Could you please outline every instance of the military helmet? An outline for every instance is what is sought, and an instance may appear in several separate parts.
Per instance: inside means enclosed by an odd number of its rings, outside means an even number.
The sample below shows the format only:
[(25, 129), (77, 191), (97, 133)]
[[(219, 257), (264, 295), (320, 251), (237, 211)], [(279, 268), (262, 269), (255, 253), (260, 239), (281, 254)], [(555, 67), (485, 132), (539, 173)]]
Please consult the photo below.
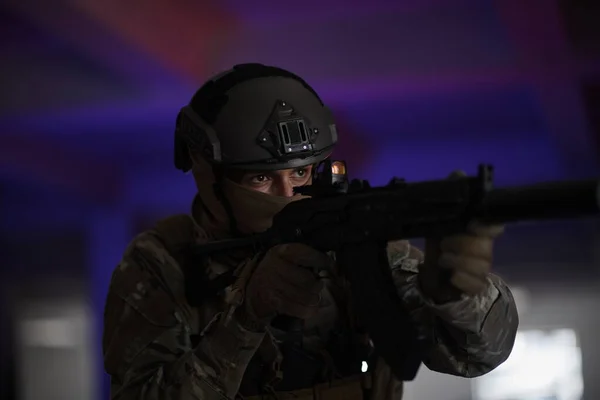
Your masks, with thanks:
[(337, 132), (332, 114), (312, 88), (298, 76), (280, 68), (258, 64), (241, 64), (212, 78), (197, 91), (188, 105), (182, 108), (177, 118), (175, 137), (175, 167), (187, 173), (193, 166), (190, 152), (195, 153), (212, 163), (223, 167), (262, 170), (271, 170), (302, 167), (320, 162), (328, 157), (337, 141)]

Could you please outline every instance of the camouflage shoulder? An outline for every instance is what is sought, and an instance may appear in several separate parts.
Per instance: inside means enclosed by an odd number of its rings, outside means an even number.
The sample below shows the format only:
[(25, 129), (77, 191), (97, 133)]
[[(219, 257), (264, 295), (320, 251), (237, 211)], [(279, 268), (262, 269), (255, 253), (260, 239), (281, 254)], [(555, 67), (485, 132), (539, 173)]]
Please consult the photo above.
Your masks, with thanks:
[(122, 377), (137, 355), (156, 337), (166, 330), (171, 329), (179, 324), (177, 316), (181, 311), (173, 299), (177, 291), (178, 274), (174, 265), (164, 246), (151, 230), (139, 234), (132, 240), (125, 251), (121, 261), (113, 273), (104, 311), (104, 336), (103, 343), (105, 368), (110, 374)]
[(127, 264), (127, 259), (131, 258), (139, 262), (149, 261), (165, 273), (183, 275), (178, 260), (179, 253), (185, 248), (192, 244), (202, 243), (206, 241), (206, 233), (201, 227), (197, 225), (189, 215), (182, 214), (168, 217), (157, 222), (154, 227), (137, 235), (130, 243), (125, 252), (122, 264)]
[(162, 270), (162, 272), (168, 271), (171, 273), (181, 272), (177, 262), (170, 252), (161, 236), (154, 230), (147, 230), (137, 235), (129, 244), (125, 251), (122, 261), (120, 265), (120, 269), (126, 269), (135, 263), (137, 268), (151, 269), (157, 271)]
[[(186, 298), (185, 281), (185, 275), (178, 257), (177, 251), (172, 244), (180, 242), (183, 247), (183, 234), (178, 238), (176, 233), (169, 236), (164, 229), (160, 231), (155, 228), (139, 233), (129, 244), (119, 265), (113, 273), (111, 284), (111, 290), (130, 305), (154, 323), (161, 325), (169, 325), (173, 323), (174, 309), (178, 312), (183, 319), (191, 318), (191, 310)], [(196, 233), (186, 240), (194, 240)], [(166, 307), (170, 309), (163, 312), (159, 311)], [(158, 301), (162, 305), (157, 305)]]
[(171, 254), (155, 231), (149, 230), (137, 235), (129, 244), (118, 267), (113, 274), (112, 285), (115, 289), (120, 288), (121, 295), (131, 295), (122, 291), (135, 291), (145, 285), (151, 286), (153, 291), (160, 289), (169, 293), (176, 292), (178, 286), (182, 286), (183, 274), (179, 264)]

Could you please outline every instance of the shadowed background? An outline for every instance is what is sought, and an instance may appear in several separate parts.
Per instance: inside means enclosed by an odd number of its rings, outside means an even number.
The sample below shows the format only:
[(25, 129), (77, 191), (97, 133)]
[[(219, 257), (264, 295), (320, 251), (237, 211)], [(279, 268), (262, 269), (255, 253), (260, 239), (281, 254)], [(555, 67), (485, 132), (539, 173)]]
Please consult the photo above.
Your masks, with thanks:
[[(473, 174), (479, 162), (495, 164), (497, 186), (522, 185), (544, 180), (598, 177), (600, 170), (600, 3), (589, 0), (307, 0), (291, 3), (262, 0), (6, 0), (0, 7), (0, 148), (1, 284), (4, 303), (1, 315), (1, 399), (108, 399), (99, 348), (103, 304), (111, 272), (132, 236), (165, 215), (188, 211), (195, 189), (192, 179), (173, 168), (173, 132), (175, 117), (203, 81), (236, 63), (261, 62), (289, 69), (306, 79), (336, 113), (341, 141), (336, 156), (348, 161), (350, 174), (383, 185), (394, 175), (413, 180), (440, 178), (459, 168)], [(600, 225), (593, 219), (511, 226), (497, 247), (496, 271), (522, 291), (522, 328), (566, 328), (575, 330), (581, 359), (585, 400), (600, 399), (600, 387), (595, 379), (600, 364), (600, 349), (597, 343), (600, 265)], [(421, 378), (408, 386), (407, 400), (478, 400), (469, 382), (423, 371)]]

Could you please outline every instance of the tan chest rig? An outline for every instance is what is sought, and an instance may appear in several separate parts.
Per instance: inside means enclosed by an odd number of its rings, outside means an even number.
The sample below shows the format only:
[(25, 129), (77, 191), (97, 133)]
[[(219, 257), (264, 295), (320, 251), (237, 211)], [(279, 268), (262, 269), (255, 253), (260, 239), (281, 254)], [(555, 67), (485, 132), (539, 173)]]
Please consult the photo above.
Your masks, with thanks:
[[(253, 362), (259, 362), (263, 370), (258, 383), (268, 394), (245, 396), (239, 395), (239, 399), (272, 399), (281, 400), (285, 399), (304, 400), (367, 400), (371, 388), (372, 374), (371, 368), (367, 373), (359, 373), (341, 378), (326, 379), (324, 383), (308, 385), (304, 389), (285, 391), (275, 391), (273, 387), (278, 387), (283, 380), (282, 362), (283, 358), (279, 342), (270, 331), (259, 348)], [(191, 280), (195, 281), (199, 272), (206, 276), (214, 282), (221, 281), (211, 286), (211, 290), (218, 290), (225, 293), (225, 318), (231, 315), (244, 296), (243, 290), (254, 269), (253, 262), (243, 263), (235, 272), (225, 267), (226, 262), (217, 262), (209, 264), (210, 271), (195, 271)], [(195, 224), (189, 215), (177, 215), (160, 221), (156, 224), (155, 229), (172, 256), (185, 267), (185, 249), (192, 244), (202, 244), (203, 238), (198, 236)], [(197, 335), (208, 326), (199, 315), (199, 308), (191, 304), (192, 319), (197, 331), (193, 333)], [(351, 312), (348, 304), (342, 304), (339, 310), (346, 310), (350, 319)], [(359, 340), (368, 346), (369, 338), (365, 335), (361, 335)], [(241, 393), (248, 380), (245, 376), (240, 389)]]

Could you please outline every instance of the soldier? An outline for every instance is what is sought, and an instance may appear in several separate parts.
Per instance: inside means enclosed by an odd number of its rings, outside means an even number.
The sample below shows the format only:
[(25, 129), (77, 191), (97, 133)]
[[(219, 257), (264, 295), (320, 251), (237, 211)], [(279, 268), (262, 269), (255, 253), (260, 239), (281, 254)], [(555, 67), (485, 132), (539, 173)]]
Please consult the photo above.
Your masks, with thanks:
[[(178, 116), (176, 135), (176, 167), (185, 171), (192, 170), (198, 190), (190, 215), (169, 217), (133, 240), (113, 274), (105, 309), (103, 345), (106, 372), (111, 375), (111, 399), (202, 400), (248, 398), (377, 400), (402, 399), (402, 382), (397, 379), (361, 330), (348, 295), (350, 288), (330, 256), (302, 244), (279, 245), (262, 254), (239, 250), (202, 259), (190, 255), (189, 246), (266, 230), (271, 224), (273, 216), (291, 202), (303, 197), (293, 193), (293, 187), (310, 185), (316, 166), (330, 155), (338, 138), (333, 118), (313, 89), (297, 76), (282, 69), (256, 64), (239, 65), (204, 84)], [(403, 241), (388, 243), (388, 257), (398, 295), (410, 311), (413, 321), (430, 340), (423, 362), (433, 371), (465, 377), (477, 377), (494, 369), (510, 355), (519, 322), (513, 298), (504, 281), (490, 273), (493, 241), (502, 231), (502, 227), (472, 224), (466, 234), (427, 241), (425, 254)], [(273, 320), (282, 314), (304, 320), (301, 339), (291, 346), (292, 334), (274, 326)], [(317, 277), (311, 268), (319, 268), (330, 272)]]

